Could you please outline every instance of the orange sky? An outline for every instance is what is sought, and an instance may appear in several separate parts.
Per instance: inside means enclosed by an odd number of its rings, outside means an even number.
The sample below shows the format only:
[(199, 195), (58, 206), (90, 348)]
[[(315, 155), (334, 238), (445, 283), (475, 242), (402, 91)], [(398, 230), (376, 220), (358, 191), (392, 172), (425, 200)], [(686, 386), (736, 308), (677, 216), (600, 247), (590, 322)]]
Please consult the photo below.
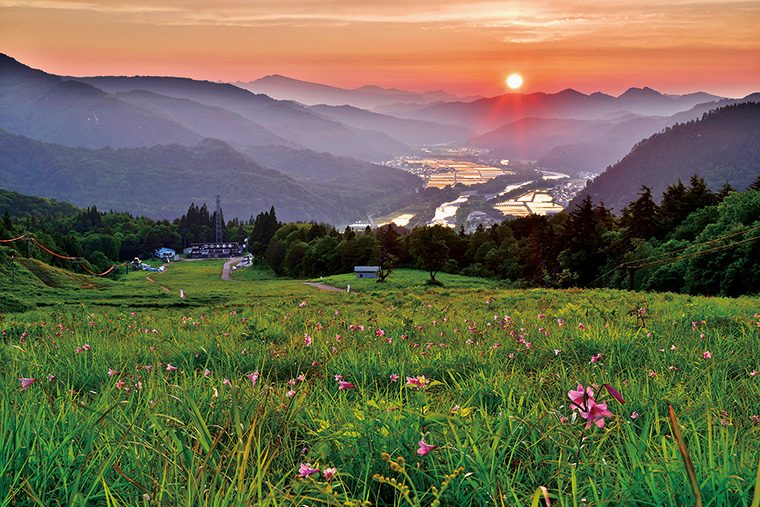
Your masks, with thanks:
[(756, 0), (604, 0), (532, 0), (485, 1), (385, 0), (374, 5), (364, 0), (310, 0), (264, 1), (238, 0), (150, 2), (146, 0), (0, 0), (0, 50), (33, 67), (54, 73), (73, 75), (132, 74), (174, 75), (213, 80), (248, 81), (272, 73), (348, 87), (372, 84), (422, 90), (443, 88), (461, 94), (497, 95), (504, 92), (503, 78), (510, 72), (519, 72), (525, 77), (524, 91), (557, 91), (570, 87), (586, 92), (601, 91), (618, 94), (630, 86), (651, 86), (663, 92), (680, 93), (701, 90), (737, 97), (760, 89), (760, 1)]

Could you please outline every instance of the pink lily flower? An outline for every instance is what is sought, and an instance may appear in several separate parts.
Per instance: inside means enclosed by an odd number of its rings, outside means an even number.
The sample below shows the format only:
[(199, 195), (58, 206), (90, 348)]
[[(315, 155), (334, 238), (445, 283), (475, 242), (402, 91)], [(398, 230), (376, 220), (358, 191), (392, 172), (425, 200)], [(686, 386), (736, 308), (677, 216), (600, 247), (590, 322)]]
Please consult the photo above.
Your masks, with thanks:
[(416, 453), (420, 456), (424, 456), (437, 447), (436, 445), (427, 444), (424, 440), (424, 436), (418, 443), (419, 447)]
[(395, 374), (391, 374), (389, 377), (392, 382), (397, 382), (400, 377), (398, 376), (400, 375), (393, 373)]
[(304, 342), (305, 346), (309, 347), (312, 345), (313, 341), (312, 337), (308, 334), (304, 334)]
[(594, 391), (591, 387), (585, 388), (582, 384), (578, 384), (577, 390), (572, 390), (568, 392), (568, 396), (573, 404), (573, 409), (580, 409), (584, 407), (586, 403), (586, 399), (593, 399), (594, 395)]
[(355, 387), (353, 383), (347, 381), (341, 380), (342, 381), (338, 381), (338, 389), (341, 390), (354, 389)]
[(254, 371), (254, 372), (247, 374), (246, 377), (251, 383), (253, 385), (255, 385), (259, 377), (259, 373), (258, 371)]
[(329, 482), (337, 472), (336, 468), (332, 467), (328, 468), (327, 468), (322, 471), (324, 479)]
[(19, 380), (21, 384), (21, 390), (24, 390), (30, 387), (37, 379), (35, 378), (19, 378)]
[(120, 372), (115, 370), (111, 368), (109, 368), (108, 371), (108, 376), (111, 377), (115, 376), (120, 374)]
[(290, 389), (286, 392), (286, 396), (290, 398), (293, 398), (295, 395), (296, 394), (294, 390)]
[(212, 374), (211, 370), (207, 368), (206, 368), (204, 372), (204, 376), (205, 378), (209, 378)]
[(592, 355), (591, 358), (590, 363), (595, 363), (599, 361), (602, 357), (604, 355), (600, 353), (598, 354)]
[(178, 368), (174, 366), (170, 363), (168, 363), (166, 367), (166, 371), (171, 372), (176, 371)]
[(590, 428), (592, 424), (596, 424), (600, 429), (604, 427), (604, 417), (612, 417), (613, 415), (607, 408), (607, 403), (597, 403), (593, 398), (589, 398), (588, 401), (587, 410), (580, 412), (582, 417), (588, 421), (585, 427), (586, 429)]
[(711, 359), (712, 357), (712, 355), (710, 351), (704, 351), (702, 355), (704, 359)]
[(318, 474), (320, 470), (316, 468), (312, 468), (310, 463), (301, 463), (299, 467), (299, 472), (298, 477), (303, 478), (307, 478), (312, 475)]

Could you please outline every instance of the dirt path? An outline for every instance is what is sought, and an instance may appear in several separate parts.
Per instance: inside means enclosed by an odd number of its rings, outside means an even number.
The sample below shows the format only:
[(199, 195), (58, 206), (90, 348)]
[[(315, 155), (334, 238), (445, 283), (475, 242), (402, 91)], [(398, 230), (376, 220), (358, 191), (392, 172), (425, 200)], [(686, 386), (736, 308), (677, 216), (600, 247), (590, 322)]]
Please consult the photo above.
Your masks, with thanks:
[(161, 289), (163, 291), (167, 293), (171, 293), (171, 290), (167, 287), (160, 284), (156, 281), (153, 279), (151, 275), (145, 277), (145, 279), (151, 283), (158, 285)]
[(311, 282), (305, 282), (304, 284), (309, 286), (314, 287), (320, 290), (326, 291), (337, 292), (343, 292), (343, 289), (332, 286), (326, 285), (321, 283)]
[(244, 259), (241, 257), (235, 257), (226, 262), (222, 268), (221, 277), (222, 280), (230, 280), (230, 272), (232, 265), (240, 262)]

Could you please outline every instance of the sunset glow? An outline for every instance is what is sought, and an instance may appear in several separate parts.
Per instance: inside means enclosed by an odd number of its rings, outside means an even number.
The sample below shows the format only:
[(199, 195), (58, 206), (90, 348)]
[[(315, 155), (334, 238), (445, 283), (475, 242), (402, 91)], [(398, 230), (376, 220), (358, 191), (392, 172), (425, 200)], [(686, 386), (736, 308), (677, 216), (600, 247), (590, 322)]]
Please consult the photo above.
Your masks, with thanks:
[(523, 84), (523, 79), (521, 75), (516, 73), (514, 73), (507, 76), (506, 83), (509, 88), (513, 90), (519, 89)]
[(760, 3), (737, 0), (683, 0), (676, 2), (614, 0), (592, 5), (578, 0), (413, 2), (398, 0), (371, 5), (355, 0), (342, 0), (326, 5), (310, 0), (271, 2), (148, 0), (0, 0), (0, 50), (37, 68), (65, 75), (138, 74), (177, 75), (211, 80), (248, 81), (273, 73), (345, 87), (356, 87), (369, 84), (418, 90), (441, 88), (460, 94), (496, 95), (504, 92), (505, 60), (531, 77), (525, 92), (541, 91), (554, 92), (570, 87), (587, 93), (597, 91), (617, 94), (632, 86), (650, 86), (669, 94), (701, 90), (739, 97), (760, 88)]

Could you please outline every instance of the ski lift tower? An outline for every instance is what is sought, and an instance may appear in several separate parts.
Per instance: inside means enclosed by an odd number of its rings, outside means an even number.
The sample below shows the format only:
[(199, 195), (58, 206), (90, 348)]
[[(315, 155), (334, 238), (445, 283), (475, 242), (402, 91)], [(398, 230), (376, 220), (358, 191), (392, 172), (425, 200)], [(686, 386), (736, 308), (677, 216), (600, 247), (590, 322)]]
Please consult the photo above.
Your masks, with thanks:
[(223, 242), (223, 237), (222, 228), (223, 230), (222, 216), (220, 200), (221, 197), (220, 194), (216, 194), (216, 204), (215, 227), (215, 243), (219, 244)]

